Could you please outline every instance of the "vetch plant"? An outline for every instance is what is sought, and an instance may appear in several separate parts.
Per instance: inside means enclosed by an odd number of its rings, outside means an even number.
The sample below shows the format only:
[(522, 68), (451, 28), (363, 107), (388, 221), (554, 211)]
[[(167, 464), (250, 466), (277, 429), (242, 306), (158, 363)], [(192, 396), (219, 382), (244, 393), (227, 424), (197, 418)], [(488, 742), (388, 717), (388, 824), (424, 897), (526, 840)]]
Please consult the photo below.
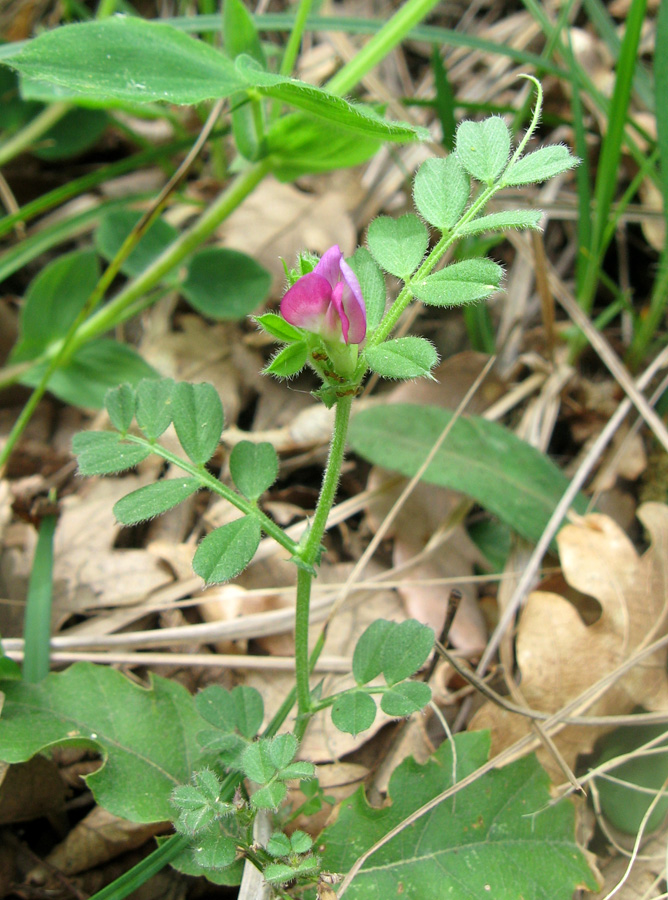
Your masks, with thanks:
[[(191, 699), (183, 689), (155, 679), (149, 691), (119, 682), (120, 674), (80, 664), (37, 685), (9, 682), (0, 729), (0, 755), (15, 762), (59, 740), (72, 739), (72, 725), (62, 713), (73, 685), (108, 678), (119, 704), (138, 691), (161, 717), (161, 730), (188, 747), (188, 765), (176, 747), (172, 753), (127, 721), (112, 731), (91, 712), (91, 732), (107, 757), (107, 765), (89, 781), (98, 798), (122, 815), (128, 804), (110, 782), (109, 769), (126, 745), (137, 758), (132, 763), (155, 788), (132, 814), (146, 822), (169, 811), (177, 834), (156, 851), (153, 871), (168, 860), (185, 872), (204, 875), (220, 883), (237, 883), (243, 861), (258, 868), (276, 895), (286, 899), (314, 889), (324, 872), (343, 872), (369, 844), (364, 817), (381, 836), (383, 815), (368, 815), (357, 802), (346, 852), (337, 852), (342, 830), (334, 826), (314, 844), (312, 835), (277, 828), (263, 847), (253, 840), (253, 824), (259, 811), (277, 812), (285, 802), (290, 782), (316, 780), (316, 767), (300, 757), (300, 744), (315, 714), (329, 709), (334, 727), (355, 735), (372, 726), (379, 706), (389, 717), (404, 718), (422, 710), (431, 701), (431, 689), (419, 676), (434, 647), (434, 633), (419, 621), (374, 621), (361, 636), (352, 655), (353, 688), (327, 694), (309, 678), (324, 645), (324, 634), (309, 648), (310, 600), (327, 521), (339, 483), (352, 405), (369, 371), (388, 379), (428, 378), (438, 359), (434, 346), (422, 336), (392, 337), (393, 330), (411, 302), (446, 308), (480, 301), (500, 290), (503, 271), (489, 259), (468, 259), (440, 267), (447, 251), (463, 237), (515, 227), (538, 228), (541, 215), (536, 209), (486, 214), (487, 203), (502, 188), (542, 181), (571, 168), (577, 161), (563, 145), (524, 153), (540, 119), (541, 86), (532, 78), (539, 96), (529, 130), (513, 153), (508, 128), (500, 117), (461, 124), (457, 132), (455, 152), (446, 158), (427, 160), (414, 177), (415, 214), (377, 218), (368, 229), (367, 244), (346, 261), (336, 244), (318, 260), (305, 254), (291, 272), (279, 312), (257, 316), (256, 324), (283, 345), (265, 370), (271, 376), (288, 379), (309, 366), (320, 382), (313, 394), (335, 410), (333, 433), (316, 510), (302, 539), (297, 543), (261, 509), (260, 498), (278, 477), (278, 458), (271, 444), (242, 441), (228, 457), (232, 484), (223, 483), (209, 468), (224, 426), (222, 402), (211, 385), (148, 379), (110, 389), (105, 400), (112, 430), (81, 432), (73, 441), (81, 475), (108, 475), (128, 470), (153, 454), (181, 469), (183, 478), (157, 481), (128, 494), (113, 507), (119, 521), (130, 526), (163, 513), (199, 490), (210, 490), (232, 503), (242, 516), (210, 532), (197, 547), (192, 566), (207, 584), (224, 582), (238, 575), (253, 559), (263, 534), (279, 543), (295, 564), (297, 580), (295, 619), (295, 688), (263, 730), (264, 704), (258, 691), (241, 685), (230, 692), (212, 685)], [(577, 883), (594, 884), (572, 836), (572, 813), (567, 806), (550, 807), (546, 785), (535, 762), (524, 761), (495, 782), (502, 794), (532, 779), (531, 805), (508, 806), (503, 834), (483, 829), (486, 847), (497, 841), (502, 853), (495, 863), (500, 872), (518, 866), (517, 849), (538, 828), (555, 835), (558, 851), (543, 843), (544, 865), (523, 875), (523, 892), (567, 899)], [(466, 734), (441, 752), (422, 781), (403, 764), (393, 787), (414, 776), (422, 786), (410, 799), (437, 794), (484, 762), (487, 746)], [(452, 806), (452, 837), (458, 847), (475, 837), (477, 825), (458, 819)], [(406, 895), (415, 900), (442, 897), (445, 884), (437, 879)], [(257, 84), (273, 90), (276, 83), (244, 61), (235, 78), (257, 77)], [(25, 711), (37, 705), (51, 711), (25, 736)], [(388, 309), (384, 272), (401, 280), (402, 288)], [(184, 453), (178, 455), (159, 442), (171, 424)], [(390, 863), (410, 868), (397, 844), (389, 843)], [(144, 876), (98, 896), (120, 898)], [(514, 900), (517, 890), (499, 886), (493, 895), (500, 900)], [(422, 837), (431, 846), (440, 839), (427, 823)], [(471, 795), (465, 793), (457, 814), (470, 815)], [(295, 705), (296, 717), (292, 731), (280, 731)], [(386, 830), (394, 826), (402, 803), (396, 802)], [(349, 887), (349, 897), (366, 897), (365, 888)], [(564, 864), (557, 879), (542, 872)], [(158, 712), (158, 696), (171, 698)], [(458, 873), (447, 874), (455, 891)], [(503, 873), (498, 885), (515, 883)]]

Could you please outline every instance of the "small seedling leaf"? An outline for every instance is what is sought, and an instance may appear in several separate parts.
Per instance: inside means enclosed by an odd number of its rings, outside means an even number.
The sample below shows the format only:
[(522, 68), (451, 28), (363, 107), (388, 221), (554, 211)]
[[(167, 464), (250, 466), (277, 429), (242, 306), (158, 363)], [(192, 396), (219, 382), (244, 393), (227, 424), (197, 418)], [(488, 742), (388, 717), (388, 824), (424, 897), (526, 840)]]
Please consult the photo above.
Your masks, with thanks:
[(272, 760), (270, 752), (270, 740), (266, 739), (262, 739), (249, 745), (246, 749), (241, 760), (243, 771), (246, 777), (257, 784), (264, 785), (272, 779), (278, 768)]
[(128, 431), (134, 418), (136, 406), (136, 393), (132, 386), (128, 384), (122, 384), (117, 387), (109, 389), (105, 396), (105, 405), (112, 425), (123, 435)]
[(137, 385), (137, 400), (136, 419), (139, 427), (149, 441), (154, 441), (163, 434), (172, 422), (172, 400), (175, 384), (171, 377), (162, 379), (144, 379)]
[(502, 231), (513, 229), (539, 229), (543, 214), (541, 210), (509, 210), (482, 216), (461, 227), (459, 233), (463, 236), (476, 235), (489, 232)]
[(423, 337), (410, 336), (387, 341), (366, 351), (366, 360), (372, 371), (381, 376), (390, 379), (410, 379), (420, 377), (429, 376), (431, 369), (438, 364), (438, 355), (433, 345)]
[(445, 158), (428, 159), (421, 165), (416, 174), (414, 182), (414, 202), (419, 213), (430, 224), (443, 231), (452, 228), (458, 221), (467, 204), (470, 193), (470, 180), (454, 153)]
[(352, 667), (353, 675), (357, 684), (361, 686), (368, 683), (378, 677), (382, 671), (382, 656), (383, 646), (389, 633), (393, 628), (395, 623), (382, 619), (378, 619), (370, 624), (358, 640), (353, 655)]
[(292, 880), (295, 876), (295, 870), (289, 865), (281, 863), (272, 863), (265, 867), (263, 874), (266, 881), (270, 884), (283, 884)]
[(258, 789), (251, 797), (251, 803), (255, 808), (270, 809), (277, 809), (285, 799), (287, 795), (287, 788), (285, 784), (277, 780)]
[(356, 735), (369, 728), (373, 724), (376, 714), (376, 705), (372, 697), (364, 691), (353, 691), (342, 695), (336, 700), (332, 707), (332, 720), (337, 729), (345, 733)]
[(251, 561), (260, 542), (261, 530), (257, 520), (251, 516), (245, 516), (214, 530), (200, 543), (193, 560), (193, 570), (208, 583), (218, 583), (226, 581), (238, 575)]
[(114, 432), (105, 432), (89, 431), (80, 433), (74, 436), (72, 443), (73, 452), (77, 457), (80, 475), (88, 476), (115, 474), (134, 467), (147, 458), (151, 452), (149, 448), (133, 443), (128, 443), (122, 440), (120, 435)]
[(124, 497), (114, 505), (113, 512), (119, 522), (127, 526), (151, 519), (166, 512), (179, 504), (201, 488), (200, 480), (193, 478), (178, 478), (176, 479), (165, 479), (145, 486)]
[(508, 161), (510, 150), (510, 133), (503, 119), (497, 116), (492, 116), (480, 122), (464, 121), (458, 127), (456, 137), (456, 152), (458, 160), (468, 173), (482, 183), (492, 184), (502, 172)]
[(308, 349), (306, 344), (303, 340), (299, 340), (285, 347), (273, 358), (268, 366), (264, 369), (264, 373), (273, 375), (279, 377), (288, 378), (300, 372), (306, 364), (308, 353)]
[(279, 831), (272, 834), (267, 844), (266, 848), (268, 853), (275, 858), (286, 856), (291, 852), (292, 848), (290, 839), (282, 832)]
[(176, 385), (172, 398), (173, 421), (181, 446), (191, 461), (197, 465), (204, 465), (214, 454), (219, 442), (224, 422), (224, 415), (221, 400), (215, 388), (209, 383), (192, 384), (187, 382), (182, 382)]
[(237, 488), (250, 500), (255, 501), (274, 483), (278, 474), (278, 457), (272, 444), (267, 442), (257, 443), (246, 441), (242, 441), (235, 445), (231, 453), (229, 462), (231, 476)]
[(255, 317), (255, 322), (264, 330), (269, 334), (279, 340), (288, 343), (292, 343), (303, 340), (303, 332), (292, 325), (280, 316), (274, 313), (267, 313), (260, 316)]
[(392, 629), (386, 634), (381, 657), (383, 674), (388, 684), (393, 685), (416, 673), (426, 660), (433, 648), (434, 640), (434, 633), (431, 628), (413, 619), (398, 623), (393, 623)]
[(414, 681), (406, 681), (396, 685), (382, 695), (380, 706), (387, 715), (395, 717), (405, 717), (424, 708), (431, 699), (431, 689), (426, 683)]
[(361, 289), (366, 309), (368, 333), (372, 333), (382, 319), (386, 305), (386, 288), (384, 276), (371, 254), (366, 248), (359, 247), (347, 261), (357, 278)]
[(578, 165), (579, 161), (577, 157), (573, 156), (565, 145), (551, 145), (537, 150), (517, 160), (505, 173), (503, 179), (503, 184), (509, 186), (518, 186), (535, 183), (540, 183), (565, 172)]
[(457, 306), (485, 299), (497, 291), (501, 282), (503, 271), (499, 265), (488, 259), (480, 258), (467, 260), (447, 266), (443, 269), (412, 285), (411, 290), (418, 299), (427, 304), (437, 306)]
[(382, 216), (374, 219), (369, 226), (367, 237), (369, 249), (379, 266), (387, 272), (405, 280), (416, 270), (422, 261), (429, 243), (429, 235), (426, 227), (415, 214), (407, 214), (397, 218)]
[(239, 685), (232, 690), (231, 694), (234, 705), (234, 711), (236, 728), (245, 738), (250, 739), (256, 736), (262, 724), (264, 716), (264, 706), (262, 696), (257, 689), (249, 686)]

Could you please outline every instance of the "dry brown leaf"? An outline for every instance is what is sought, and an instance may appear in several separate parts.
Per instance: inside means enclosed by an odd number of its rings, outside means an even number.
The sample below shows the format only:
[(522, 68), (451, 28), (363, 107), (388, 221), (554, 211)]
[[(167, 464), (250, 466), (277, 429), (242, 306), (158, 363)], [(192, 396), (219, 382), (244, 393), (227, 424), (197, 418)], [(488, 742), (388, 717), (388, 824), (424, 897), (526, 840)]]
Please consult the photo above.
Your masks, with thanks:
[(55, 867), (65, 875), (74, 875), (102, 864), (128, 851), (141, 846), (154, 836), (171, 830), (171, 823), (134, 823), (117, 817), (97, 806), (70, 831), (66, 838), (53, 849), (46, 858), (46, 862)]
[[(666, 860), (666, 832), (651, 837), (653, 838), (642, 846), (640, 853), (642, 858), (636, 860), (627, 879), (615, 896), (617, 900), (643, 900), (660, 893), (656, 878), (665, 872)], [(605, 900), (611, 890), (617, 886), (625, 875), (630, 860), (624, 856), (617, 856), (610, 859), (607, 864), (599, 868), (604, 879), (604, 887), (596, 894), (587, 894), (588, 900)]]
[[(587, 515), (580, 523), (564, 526), (557, 538), (564, 577), (571, 587), (598, 600), (602, 615), (592, 624), (586, 626), (573, 604), (558, 594), (538, 591), (531, 594), (520, 619), (516, 652), (522, 694), (531, 708), (554, 713), (628, 659), (637, 650), (665, 633), (668, 601), (668, 506), (649, 502), (638, 509), (638, 515), (651, 536), (651, 546), (641, 557), (618, 525), (602, 514)], [(650, 711), (664, 709), (668, 704), (668, 683), (666, 677), (666, 650), (649, 657), (618, 681), (587, 711), (592, 715), (625, 714), (640, 704)], [(493, 753), (497, 753), (529, 732), (528, 720), (487, 702), (472, 719), (470, 729), (491, 728), (493, 738)], [(589, 752), (599, 736), (610, 729), (603, 726), (568, 726), (553, 738), (571, 768), (579, 754)], [(550, 757), (541, 760), (552, 773), (560, 774)]]
[(0, 762), (0, 824), (28, 821), (33, 819), (64, 811), (65, 791), (65, 784), (54, 761), (39, 755), (26, 762), (13, 765)]

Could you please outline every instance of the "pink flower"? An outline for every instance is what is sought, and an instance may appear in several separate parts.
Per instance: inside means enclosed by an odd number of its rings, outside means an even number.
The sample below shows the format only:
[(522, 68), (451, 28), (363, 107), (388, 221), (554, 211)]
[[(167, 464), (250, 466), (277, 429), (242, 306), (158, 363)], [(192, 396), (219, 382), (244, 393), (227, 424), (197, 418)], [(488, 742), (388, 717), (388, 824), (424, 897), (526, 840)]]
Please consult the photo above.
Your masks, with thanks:
[(292, 325), (317, 334), (327, 341), (332, 343), (361, 344), (366, 336), (366, 310), (358, 280), (350, 267), (345, 261), (338, 245), (333, 245), (322, 257), (313, 271), (302, 276), (285, 294), (280, 306), (281, 315)]

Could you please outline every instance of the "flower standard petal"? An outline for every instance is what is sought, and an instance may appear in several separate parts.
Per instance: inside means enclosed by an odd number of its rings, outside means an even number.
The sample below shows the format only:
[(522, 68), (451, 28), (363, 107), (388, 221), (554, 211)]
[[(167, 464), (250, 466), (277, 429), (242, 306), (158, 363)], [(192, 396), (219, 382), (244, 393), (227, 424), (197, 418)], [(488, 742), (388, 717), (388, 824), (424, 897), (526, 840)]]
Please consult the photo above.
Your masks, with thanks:
[(344, 338), (346, 343), (359, 344), (363, 342), (366, 334), (366, 310), (360, 286), (358, 280), (350, 266), (341, 258), (340, 265), (343, 288), (341, 297), (342, 307), (348, 322), (348, 327), (344, 329)]
[(332, 293), (332, 289), (328, 281), (321, 275), (314, 271), (303, 276), (288, 290), (281, 301), (280, 310), (282, 316), (291, 324), (309, 331), (319, 333), (330, 305)]
[(313, 271), (326, 279), (332, 288), (341, 280), (341, 264), (343, 255), (338, 245), (334, 245), (325, 252)]

